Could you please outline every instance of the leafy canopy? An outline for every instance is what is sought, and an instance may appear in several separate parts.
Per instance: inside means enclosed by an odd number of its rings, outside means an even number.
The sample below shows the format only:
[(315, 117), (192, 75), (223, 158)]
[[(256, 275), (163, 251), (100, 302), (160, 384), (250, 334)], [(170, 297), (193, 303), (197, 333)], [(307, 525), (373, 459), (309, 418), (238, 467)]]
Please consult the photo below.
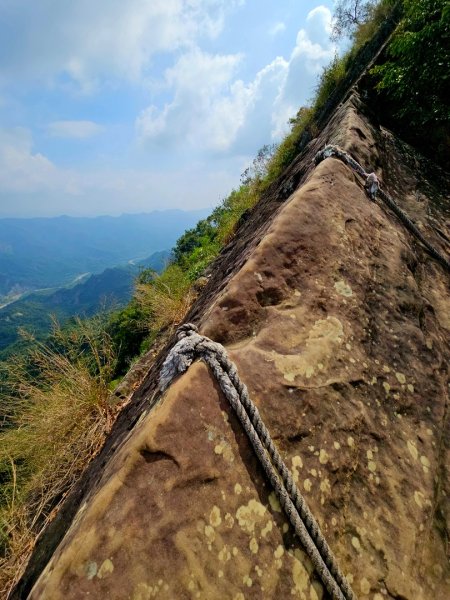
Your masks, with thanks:
[(412, 126), (443, 125), (450, 121), (450, 51), (450, 3), (446, 0), (403, 0), (404, 16), (389, 48), (387, 62), (372, 71), (380, 77), (376, 88), (388, 97), (395, 106), (397, 116), (407, 119)]

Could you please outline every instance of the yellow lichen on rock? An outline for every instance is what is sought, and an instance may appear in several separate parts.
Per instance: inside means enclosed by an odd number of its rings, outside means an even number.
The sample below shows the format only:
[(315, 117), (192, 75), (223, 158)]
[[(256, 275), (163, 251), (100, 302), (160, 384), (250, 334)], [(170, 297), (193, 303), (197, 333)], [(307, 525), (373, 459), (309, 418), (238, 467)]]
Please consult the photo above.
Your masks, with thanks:
[(342, 296), (346, 297), (350, 297), (354, 294), (351, 288), (345, 281), (342, 280), (338, 281), (334, 284), (335, 291)]
[[(310, 331), (302, 349), (294, 354), (275, 354), (274, 358), (277, 369), (282, 373), (286, 381), (293, 382), (298, 378), (310, 379), (315, 373), (318, 364), (326, 365), (332, 359), (337, 348), (342, 342), (344, 334), (342, 322), (337, 318), (329, 316), (325, 319), (320, 319), (316, 321)], [(294, 339), (291, 345), (296, 346)], [(301, 343), (299, 339), (297, 343)]]
[(239, 525), (247, 534), (254, 534), (257, 526), (262, 529), (266, 523), (267, 514), (267, 510), (265, 506), (255, 499), (251, 499), (246, 505), (241, 505), (236, 512), (236, 518)]
[(418, 458), (418, 451), (415, 443), (410, 440), (408, 440), (407, 443), (407, 447), (410, 454), (414, 460), (417, 460)]
[(222, 522), (220, 507), (214, 506), (210, 514), (209, 521), (211, 526), (216, 528), (219, 527)]
[(107, 577), (112, 574), (114, 570), (114, 566), (111, 560), (109, 559), (105, 559), (107, 560), (104, 560), (99, 569), (97, 573), (97, 577), (100, 579)]

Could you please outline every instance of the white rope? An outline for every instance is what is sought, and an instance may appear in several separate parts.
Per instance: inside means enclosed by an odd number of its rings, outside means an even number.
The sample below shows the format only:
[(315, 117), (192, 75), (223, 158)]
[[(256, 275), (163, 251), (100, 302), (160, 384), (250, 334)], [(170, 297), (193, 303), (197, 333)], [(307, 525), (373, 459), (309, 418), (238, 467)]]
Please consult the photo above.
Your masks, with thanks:
[(411, 233), (425, 246), (428, 251), (444, 268), (450, 272), (450, 261), (426, 239), (414, 223), (409, 217), (398, 205), (393, 199), (380, 188), (378, 179), (375, 173), (367, 173), (362, 166), (346, 152), (339, 147), (334, 145), (327, 145), (324, 149), (318, 152), (314, 158), (315, 164), (319, 164), (321, 161), (331, 157), (335, 157), (341, 160), (362, 176), (365, 178), (365, 189), (373, 202), (377, 197), (381, 198), (384, 202), (397, 216)]
[(236, 367), (230, 360), (224, 347), (197, 333), (196, 327), (191, 324), (185, 324), (178, 329), (179, 340), (172, 349), (165, 360), (160, 373), (159, 386), (162, 393), (167, 389), (175, 377), (185, 372), (196, 359), (202, 359), (208, 364), (223, 393), (236, 413), (275, 492), (295, 532), (333, 600), (356, 600), (356, 596), (339, 568), (336, 558), (329, 547), (318, 525), (273, 442), (270, 435), (261, 418), (258, 410), (249, 397), (247, 389), (238, 376)]

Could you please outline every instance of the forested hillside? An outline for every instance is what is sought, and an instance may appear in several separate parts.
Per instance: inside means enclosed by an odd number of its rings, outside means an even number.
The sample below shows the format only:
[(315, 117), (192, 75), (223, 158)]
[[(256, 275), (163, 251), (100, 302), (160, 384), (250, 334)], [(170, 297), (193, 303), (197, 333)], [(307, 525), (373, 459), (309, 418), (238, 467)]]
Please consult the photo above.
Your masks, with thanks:
[(25, 331), (40, 341), (49, 335), (56, 319), (62, 325), (70, 318), (75, 316), (89, 318), (99, 312), (111, 313), (121, 308), (129, 302), (133, 294), (134, 282), (140, 271), (147, 269), (159, 273), (163, 271), (170, 259), (170, 252), (163, 251), (152, 254), (149, 258), (135, 263), (108, 269), (96, 275), (89, 275), (83, 282), (70, 287), (47, 292), (31, 293), (21, 300), (13, 302), (0, 310), (0, 361), (24, 349), (24, 344), (20, 333)]
[(145, 214), (123, 215), (119, 217), (74, 218), (70, 217), (23, 219), (0, 219), (0, 297), (16, 294), (33, 289), (62, 287), (83, 273), (96, 273), (129, 261), (143, 259), (158, 251), (169, 249), (184, 230), (194, 224), (206, 211), (185, 212), (178, 209)]

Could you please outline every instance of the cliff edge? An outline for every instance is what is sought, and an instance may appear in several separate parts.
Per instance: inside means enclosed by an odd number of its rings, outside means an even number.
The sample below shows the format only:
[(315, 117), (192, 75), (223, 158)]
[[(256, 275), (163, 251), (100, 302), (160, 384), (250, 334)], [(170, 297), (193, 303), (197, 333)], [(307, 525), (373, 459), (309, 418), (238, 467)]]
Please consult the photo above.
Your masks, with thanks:
[[(272, 195), (270, 217), (256, 208), (240, 239), (220, 257), (218, 264), (226, 276), (221, 286), (210, 285), (190, 316), (196, 320), (201, 333), (225, 345), (275, 441), (359, 598), (419, 600), (432, 597), (442, 600), (450, 596), (450, 573), (447, 555), (449, 520), (449, 462), (448, 381), (450, 313), (449, 276), (422, 248), (391, 212), (368, 198), (361, 179), (346, 165), (332, 157), (314, 167), (313, 156), (328, 143), (340, 145), (365, 167), (375, 170), (386, 190), (435, 245), (448, 252), (450, 236), (450, 207), (442, 191), (448, 178), (442, 171), (431, 179), (420, 156), (375, 122), (355, 91), (335, 112), (319, 136), (310, 142), (284, 179), (287, 200)], [(150, 397), (148, 380), (139, 393), (146, 407), (136, 425), (119, 445), (77, 513), (65, 536), (28, 596), (32, 599), (130, 598), (134, 600), (186, 598), (327, 598), (304, 552), (292, 532), (236, 418), (205, 365), (197, 363), (161, 396)], [(288, 181), (296, 181), (295, 190), (286, 187)]]

